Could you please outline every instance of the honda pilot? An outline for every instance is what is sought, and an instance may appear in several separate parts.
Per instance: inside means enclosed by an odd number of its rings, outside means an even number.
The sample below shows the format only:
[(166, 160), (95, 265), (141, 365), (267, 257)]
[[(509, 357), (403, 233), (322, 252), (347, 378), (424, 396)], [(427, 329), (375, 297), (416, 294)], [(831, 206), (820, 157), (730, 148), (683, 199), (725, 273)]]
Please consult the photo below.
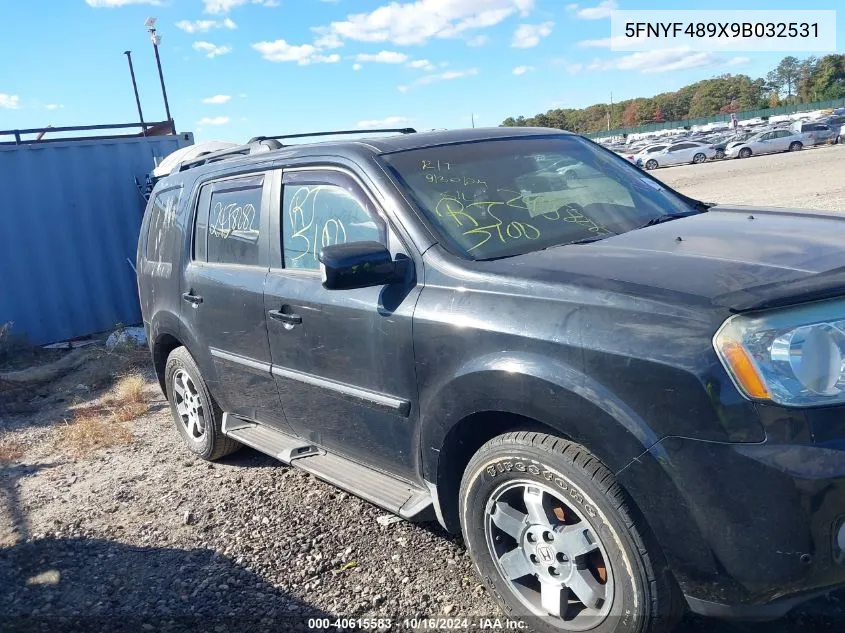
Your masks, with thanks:
[[(723, 618), (774, 619), (802, 601), (845, 584), (845, 220), (836, 213), (714, 205), (685, 196), (584, 137), (550, 129), (498, 128), (444, 131), (382, 130), (390, 135), (285, 145), (287, 137), (262, 138), (179, 165), (157, 182), (144, 216), (137, 256), (139, 296), (155, 370), (186, 448), (207, 461), (219, 459), (246, 445), (305, 471), (411, 521), (434, 521), (463, 537), (479, 575), (506, 614), (521, 618), (535, 630), (652, 633), (669, 630), (685, 610)], [(579, 165), (561, 174), (558, 164)]]

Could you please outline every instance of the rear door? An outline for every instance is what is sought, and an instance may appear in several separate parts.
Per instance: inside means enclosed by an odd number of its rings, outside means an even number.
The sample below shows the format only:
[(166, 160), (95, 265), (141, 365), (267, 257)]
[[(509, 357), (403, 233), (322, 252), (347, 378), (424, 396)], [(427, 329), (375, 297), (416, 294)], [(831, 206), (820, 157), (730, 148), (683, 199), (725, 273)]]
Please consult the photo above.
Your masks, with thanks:
[(398, 237), (370, 191), (351, 173), (326, 167), (287, 169), (273, 211), (275, 251), (265, 289), (265, 303), (273, 369), (287, 419), (300, 435), (339, 454), (409, 480), (418, 478), (417, 393), (412, 340), (412, 314), (419, 293), (414, 266), (410, 266), (404, 283), (349, 290), (326, 290), (322, 285), (318, 255), (322, 246), (359, 241), (379, 241), (388, 247), (395, 258), (410, 258), (411, 254)]
[(692, 162), (693, 149), (699, 146), (696, 144), (687, 142), (677, 144), (670, 147), (667, 155), (668, 159), (667, 164), (679, 164)]
[(268, 269), (269, 196), (270, 178), (263, 170), (205, 181), (200, 187), (196, 202), (193, 247), (183, 277), (183, 319), (192, 331), (198, 351), (204, 358), (203, 372), (213, 395), (225, 411), (286, 429), (277, 390), (270, 371), (271, 360), (264, 316), (263, 288)]

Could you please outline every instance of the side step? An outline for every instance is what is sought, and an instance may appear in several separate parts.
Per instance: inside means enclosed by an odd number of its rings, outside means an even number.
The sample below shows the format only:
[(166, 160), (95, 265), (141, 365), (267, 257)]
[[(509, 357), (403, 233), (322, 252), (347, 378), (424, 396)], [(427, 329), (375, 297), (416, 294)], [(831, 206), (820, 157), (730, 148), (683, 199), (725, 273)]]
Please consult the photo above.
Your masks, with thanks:
[(224, 435), (231, 437), (248, 446), (276, 458), (285, 463), (289, 464), (298, 457), (319, 454), (319, 449), (298, 438), (283, 433), (274, 429), (224, 413), (222, 426)]
[(300, 439), (268, 427), (224, 413), (223, 420), (223, 433), (244, 444), (312, 474), (318, 478), (400, 516), (409, 521), (432, 521), (436, 519), (431, 496), (428, 490), (391, 476), (335, 454), (328, 453)]

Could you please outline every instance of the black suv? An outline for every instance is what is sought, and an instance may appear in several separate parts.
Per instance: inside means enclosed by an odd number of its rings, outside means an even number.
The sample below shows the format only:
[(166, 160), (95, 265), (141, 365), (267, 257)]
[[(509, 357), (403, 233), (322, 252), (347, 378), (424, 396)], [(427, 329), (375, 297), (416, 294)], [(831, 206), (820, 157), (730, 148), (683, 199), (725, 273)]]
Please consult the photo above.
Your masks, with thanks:
[[(143, 222), (137, 260), (140, 300), (157, 376), (188, 449), (211, 461), (247, 444), (413, 521), (437, 520), (449, 531), (462, 533), (480, 575), (507, 614), (528, 618), (537, 631), (651, 632), (670, 628), (684, 608), (726, 618), (777, 618), (802, 601), (845, 582), (845, 221), (831, 213), (714, 206), (685, 197), (584, 137), (549, 129), (501, 128), (413, 133), (287, 146), (266, 137), (182, 166), (156, 184)], [(562, 161), (581, 163), (567, 175), (553, 167)]]

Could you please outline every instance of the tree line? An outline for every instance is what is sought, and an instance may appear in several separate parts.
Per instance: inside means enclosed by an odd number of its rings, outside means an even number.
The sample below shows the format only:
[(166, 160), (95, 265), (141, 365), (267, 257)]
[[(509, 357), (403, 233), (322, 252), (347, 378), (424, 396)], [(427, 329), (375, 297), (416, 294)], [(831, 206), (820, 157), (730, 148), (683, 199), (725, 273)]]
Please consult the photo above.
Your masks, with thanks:
[(673, 92), (664, 93), (648, 98), (635, 98), (611, 104), (601, 103), (578, 109), (572, 108), (553, 109), (530, 117), (509, 117), (503, 121), (502, 126), (533, 126), (558, 128), (576, 132), (597, 132), (608, 128), (608, 116), (610, 129), (717, 115), (747, 110), (775, 108), (781, 106), (845, 98), (845, 54), (831, 54), (820, 58), (811, 57), (801, 60), (793, 56), (787, 56), (764, 78), (753, 79), (746, 75), (725, 74), (691, 84)]

